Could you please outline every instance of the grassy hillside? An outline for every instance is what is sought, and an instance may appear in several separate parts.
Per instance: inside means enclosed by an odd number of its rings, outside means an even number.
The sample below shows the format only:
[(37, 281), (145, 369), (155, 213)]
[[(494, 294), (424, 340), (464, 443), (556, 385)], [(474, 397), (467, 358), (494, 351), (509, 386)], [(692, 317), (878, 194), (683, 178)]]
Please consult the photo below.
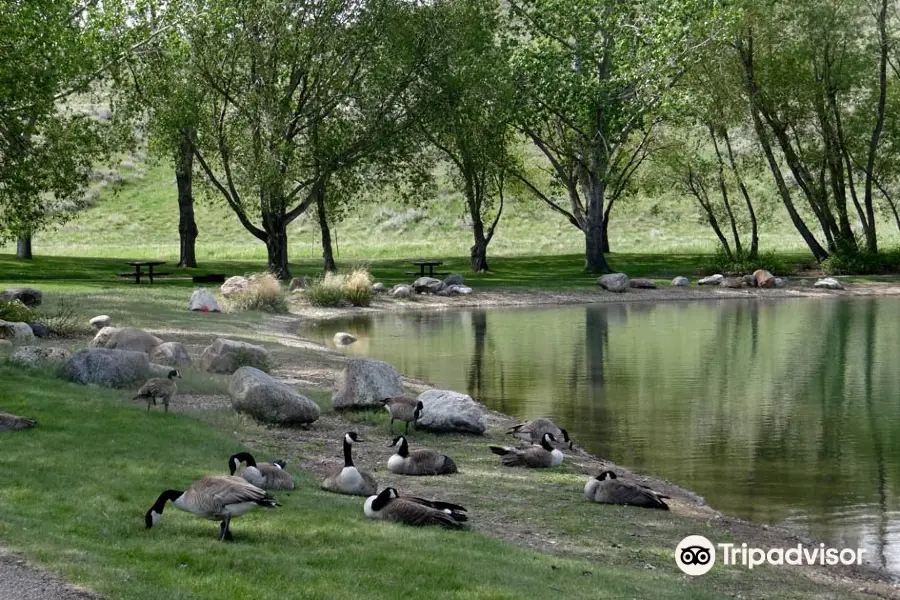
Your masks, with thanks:
[[(170, 259), (178, 257), (177, 204), (173, 170), (164, 164), (136, 165), (130, 162), (121, 174), (123, 182), (99, 187), (95, 204), (55, 231), (40, 233), (35, 239), (34, 248), (37, 255), (154, 258)], [(444, 182), (439, 183), (436, 196), (421, 207), (406, 205), (389, 195), (358, 207), (332, 228), (339, 259), (402, 258), (412, 256), (466, 256), (472, 239), (461, 197)], [(613, 252), (668, 253), (709, 253), (716, 249), (716, 239), (689, 199), (668, 194), (657, 198), (635, 197), (621, 200), (614, 212), (610, 233)], [(531, 196), (509, 197), (496, 237), (488, 250), (491, 256), (580, 254), (583, 250), (583, 234)], [(202, 261), (230, 259), (264, 259), (265, 246), (246, 232), (220, 198), (211, 194), (199, 194), (196, 211), (199, 230), (198, 259)], [(769, 218), (762, 228), (761, 250), (802, 251), (806, 249), (779, 205), (773, 203)], [(318, 258), (321, 254), (318, 226), (313, 213), (301, 217), (290, 227), (291, 259)], [(884, 224), (881, 238), (883, 246), (895, 246), (898, 238), (892, 225)], [(104, 181), (115, 181), (120, 178), (106, 173)], [(12, 246), (0, 247), (0, 253), (12, 251)], [(203, 188), (202, 180), (198, 177), (197, 188)]]

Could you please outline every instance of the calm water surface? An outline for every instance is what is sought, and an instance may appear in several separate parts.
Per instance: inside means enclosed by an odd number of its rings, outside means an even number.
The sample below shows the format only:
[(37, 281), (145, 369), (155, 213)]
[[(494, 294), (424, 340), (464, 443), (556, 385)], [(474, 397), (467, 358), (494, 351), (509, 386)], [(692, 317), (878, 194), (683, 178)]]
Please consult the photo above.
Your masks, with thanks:
[(321, 325), (306, 333), (329, 343), (335, 331), (349, 331), (361, 340), (345, 351), (385, 360), (407, 375), (468, 394), (495, 409), (525, 419), (547, 416), (568, 428), (576, 443), (617, 463), (668, 479), (703, 495), (712, 507), (759, 522), (783, 524), (836, 545), (866, 548), (873, 561), (900, 575), (900, 299), (742, 301), (610, 304), (555, 308), (474, 310), (437, 313), (382, 314)]

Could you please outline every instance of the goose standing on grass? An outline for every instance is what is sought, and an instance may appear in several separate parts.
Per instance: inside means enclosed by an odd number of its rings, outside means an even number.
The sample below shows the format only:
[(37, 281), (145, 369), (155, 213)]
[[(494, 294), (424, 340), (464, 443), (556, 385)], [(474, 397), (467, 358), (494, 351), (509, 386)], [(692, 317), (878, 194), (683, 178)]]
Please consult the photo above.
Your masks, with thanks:
[(242, 478), (252, 484), (264, 490), (294, 490), (294, 481), (292, 476), (283, 469), (287, 463), (283, 460), (277, 460), (272, 463), (263, 463), (257, 464), (253, 456), (245, 451), (232, 455), (229, 459), (230, 474), (234, 475), (238, 467), (242, 462), (246, 462), (247, 466), (241, 473)]
[(356, 432), (347, 432), (343, 437), (344, 466), (329, 473), (320, 485), (322, 489), (333, 492), (352, 495), (368, 496), (376, 493), (377, 489), (376, 481), (370, 473), (359, 471), (352, 462), (351, 445), (362, 441)]
[(457, 467), (453, 460), (445, 455), (434, 451), (422, 449), (410, 452), (406, 438), (401, 434), (393, 440), (389, 447), (399, 444), (398, 452), (390, 457), (387, 464), (389, 471), (396, 474), (419, 476), (457, 473)]
[(584, 494), (587, 499), (597, 503), (627, 505), (665, 510), (669, 510), (668, 505), (662, 500), (669, 497), (644, 486), (619, 480), (613, 471), (605, 470), (595, 477), (588, 480), (584, 488)]
[(145, 515), (145, 524), (148, 529), (153, 527), (161, 519), (166, 502), (171, 500), (174, 507), (203, 518), (221, 522), (218, 540), (232, 541), (230, 523), (232, 518), (240, 516), (258, 507), (273, 508), (279, 505), (267, 492), (238, 477), (230, 476), (208, 476), (193, 483), (186, 491), (168, 490), (161, 493), (154, 504)]
[(468, 520), (465, 513), (467, 509), (457, 504), (435, 501), (431, 501), (420, 498), (407, 496), (400, 496), (396, 488), (388, 487), (379, 494), (370, 496), (364, 504), (364, 513), (368, 518), (400, 522), (412, 525), (439, 525), (447, 528), (458, 529), (462, 527), (462, 523)]
[(170, 402), (177, 392), (177, 387), (174, 378), (182, 378), (178, 370), (173, 369), (168, 372), (167, 378), (155, 378), (149, 379), (131, 400), (137, 400), (144, 397), (147, 401), (147, 410), (150, 410), (151, 402), (155, 407), (157, 398), (162, 400), (167, 414)]
[(19, 416), (7, 413), (0, 412), (0, 432), (21, 430), (30, 428), (37, 424), (37, 420), (31, 418)]
[(562, 463), (564, 456), (560, 450), (553, 447), (552, 443), (555, 439), (552, 433), (545, 433), (539, 445), (519, 449), (506, 447), (490, 446), (490, 450), (501, 457), (501, 463), (505, 466), (521, 466), (533, 468), (546, 468), (558, 466)]
[(539, 418), (514, 425), (514, 426), (507, 430), (507, 434), (514, 434), (535, 444), (539, 444), (545, 433), (550, 433), (558, 440), (562, 439), (562, 442), (555, 442), (554, 445), (564, 447), (570, 450), (574, 449), (574, 443), (569, 437), (567, 430), (559, 427), (551, 420), (544, 418)]
[(405, 432), (408, 433), (409, 423), (411, 422), (415, 423), (419, 418), (424, 407), (423, 403), (415, 398), (408, 396), (397, 396), (384, 398), (382, 402), (386, 409), (391, 415), (390, 428), (390, 432), (393, 433), (393, 421), (398, 420), (406, 422)]

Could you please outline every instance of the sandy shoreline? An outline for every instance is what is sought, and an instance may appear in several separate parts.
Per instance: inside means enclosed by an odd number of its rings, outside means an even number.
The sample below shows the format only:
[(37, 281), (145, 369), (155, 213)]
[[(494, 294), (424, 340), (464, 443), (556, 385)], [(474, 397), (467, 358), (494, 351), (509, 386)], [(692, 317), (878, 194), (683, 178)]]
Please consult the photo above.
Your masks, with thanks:
[(744, 288), (738, 289), (721, 288), (716, 286), (662, 287), (655, 289), (629, 289), (623, 293), (614, 293), (598, 288), (594, 289), (559, 291), (537, 290), (475, 290), (471, 296), (447, 297), (420, 294), (413, 300), (398, 300), (382, 294), (374, 297), (370, 307), (328, 308), (312, 307), (299, 292), (292, 295), (291, 313), (307, 319), (330, 320), (383, 312), (434, 311), (473, 308), (516, 307), (635, 302), (670, 302), (708, 300), (759, 300), (802, 298), (843, 298), (900, 296), (900, 283), (886, 282), (844, 283), (844, 290), (832, 290), (816, 288), (811, 285), (800, 285), (792, 281), (786, 287), (773, 289)]

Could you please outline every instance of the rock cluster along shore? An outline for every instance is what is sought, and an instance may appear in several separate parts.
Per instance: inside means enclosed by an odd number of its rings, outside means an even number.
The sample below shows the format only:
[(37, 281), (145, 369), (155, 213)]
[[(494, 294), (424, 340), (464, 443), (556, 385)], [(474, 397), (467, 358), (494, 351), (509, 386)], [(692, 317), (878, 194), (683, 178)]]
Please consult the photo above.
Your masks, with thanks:
[(429, 294), (443, 297), (466, 296), (473, 294), (473, 288), (464, 285), (464, 277), (460, 274), (455, 273), (447, 276), (443, 280), (432, 277), (420, 277), (409, 284), (396, 284), (389, 290), (382, 282), (375, 282), (371, 287), (371, 291), (375, 294), (385, 293), (394, 298), (407, 299), (419, 294)]
[[(724, 274), (718, 273), (700, 278), (697, 282), (698, 286), (720, 287), (730, 289), (753, 288), (771, 289), (788, 287), (789, 283), (787, 279), (773, 276), (769, 271), (761, 269), (750, 274), (732, 273)], [(630, 289), (657, 289), (657, 284), (653, 280), (642, 278), (630, 279), (626, 273), (611, 273), (600, 276), (596, 282), (601, 288), (614, 293), (622, 293)], [(843, 286), (837, 278), (827, 277), (818, 280), (812, 285), (816, 288), (835, 290), (844, 290)], [(690, 283), (689, 277), (677, 276), (671, 282), (672, 287), (688, 287)], [(803, 285), (802, 279), (799, 285)]]

